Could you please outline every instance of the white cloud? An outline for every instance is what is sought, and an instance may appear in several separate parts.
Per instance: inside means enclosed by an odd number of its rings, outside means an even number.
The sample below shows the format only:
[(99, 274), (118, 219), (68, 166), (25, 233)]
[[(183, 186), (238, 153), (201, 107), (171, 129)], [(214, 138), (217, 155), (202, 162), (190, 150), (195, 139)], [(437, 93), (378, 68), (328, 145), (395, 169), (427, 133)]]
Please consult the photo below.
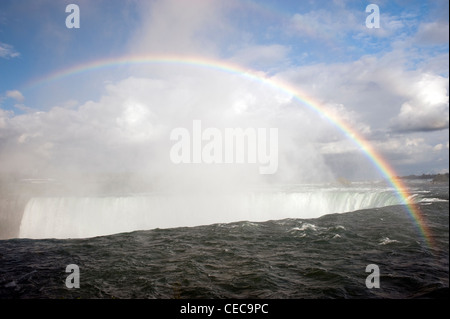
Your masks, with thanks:
[(108, 84), (104, 95), (97, 100), (83, 103), (77, 107), (54, 107), (44, 112), (37, 112), (18, 115), (5, 114), (0, 131), (0, 158), (3, 170), (28, 172), (36, 170), (42, 174), (58, 174), (62, 172), (108, 172), (132, 171), (143, 175), (148, 174), (153, 181), (160, 177), (175, 178), (181, 174), (187, 178), (182, 181), (193, 181), (197, 178), (231, 180), (234, 186), (260, 178), (257, 167), (253, 170), (240, 166), (201, 167), (197, 166), (179, 167), (170, 162), (170, 131), (178, 126), (191, 130), (194, 119), (200, 119), (205, 127), (216, 127), (221, 130), (227, 127), (279, 128), (279, 174), (274, 178), (303, 180), (321, 178), (329, 173), (319, 151), (314, 145), (314, 140), (318, 138), (321, 130), (330, 126), (327, 122), (317, 123), (318, 117), (313, 112), (297, 107), (289, 95), (258, 81), (221, 71), (205, 69), (196, 69), (189, 66), (153, 66), (158, 72), (150, 72), (152, 78), (130, 77), (118, 82)]
[(262, 69), (273, 68), (275, 64), (278, 68), (286, 63), (288, 58), (289, 48), (285, 46), (277, 44), (272, 44), (270, 45), (259, 45), (247, 46), (239, 49), (230, 60), (234, 62), (242, 65), (246, 65), (254, 67), (256, 69)]
[(14, 99), (19, 102), (23, 102), (25, 99), (21, 92), (17, 90), (6, 91), (6, 97), (8, 97)]
[(420, 104), (413, 105), (407, 102), (402, 105), (398, 118), (393, 121), (398, 130), (409, 131), (424, 131), (445, 129), (449, 127), (448, 110), (448, 105), (443, 104), (435, 105), (418, 105)]
[[(7, 111), (0, 108), (0, 130), (7, 128), (8, 122), (9, 122), (9, 118), (12, 116), (12, 112), (11, 111)], [(4, 136), (2, 134), (0, 131), (0, 138)]]
[[(303, 13), (287, 14), (288, 20), (285, 30), (280, 31), (282, 22), (276, 18), (276, 23), (260, 30), (255, 29), (263, 24), (241, 21), (245, 14), (234, 20), (227, 16), (229, 7), (245, 7), (240, 4), (226, 4), (222, 1), (195, 1), (159, 0), (139, 3), (142, 23), (128, 43), (128, 52), (132, 55), (165, 54), (224, 57), (229, 61), (255, 67), (278, 78), (284, 79), (306, 92), (331, 113), (345, 120), (352, 128), (372, 141), (377, 148), (395, 161), (425, 161), (420, 152), (436, 150), (442, 145), (442, 139), (430, 140), (428, 135), (421, 139), (413, 134), (448, 128), (448, 75), (442, 75), (443, 70), (448, 70), (448, 54), (428, 54), (410, 48), (416, 43), (442, 44), (449, 30), (442, 30), (443, 22), (432, 22), (412, 26), (407, 24), (418, 17), (395, 16), (383, 11), (380, 30), (367, 29), (364, 25), (366, 15), (363, 5), (360, 11), (346, 8), (346, 1), (334, 0), (336, 10), (319, 10)], [(288, 136), (286, 162), (306, 163), (307, 159), (320, 162), (322, 154), (351, 154), (359, 150), (337, 129), (277, 92), (266, 87), (235, 81), (239, 76), (223, 77), (206, 70), (181, 74), (177, 67), (130, 66), (131, 71), (140, 70), (131, 77), (105, 85), (104, 95), (88, 102), (77, 102), (69, 99), (83, 100), (83, 96), (68, 96), (66, 102), (40, 113), (31, 113), (18, 116), (1, 111), (0, 123), (0, 158), (5, 159), (6, 154), (17, 154), (8, 158), (10, 165), (32, 162), (25, 160), (27, 154), (43, 167), (61, 164), (107, 168), (148, 166), (163, 159), (167, 154), (159, 144), (172, 126), (188, 126), (192, 118), (201, 118), (205, 123), (246, 125), (265, 125), (269, 123), (285, 128)], [(333, 54), (341, 49), (341, 56), (354, 52), (350, 47), (370, 45), (377, 46), (381, 43), (383, 54), (370, 54), (354, 59), (350, 56), (343, 60), (351, 62), (314, 64), (316, 50), (320, 50), (324, 60), (334, 58)], [(12, 46), (0, 42), (0, 57), (11, 58), (19, 55)], [(16, 107), (25, 109), (20, 91), (8, 91), (7, 96), (17, 101)], [(321, 42), (303, 50), (299, 48), (298, 38)], [(292, 67), (291, 63), (304, 54), (309, 65)], [(238, 30), (239, 26), (230, 24), (231, 20), (253, 28)], [(321, 143), (317, 148), (311, 147), (317, 140)], [(417, 35), (409, 34), (417, 26)], [(310, 143), (302, 148), (302, 143)]]
[(409, 94), (410, 99), (402, 104), (399, 115), (392, 122), (399, 130), (412, 131), (416, 130), (420, 131), (439, 130), (449, 128), (449, 106), (448, 87), (449, 83), (447, 79), (437, 75), (427, 74), (423, 74), (415, 79), (410, 79), (410, 86), (411, 90)]
[(321, 153), (324, 154), (330, 155), (331, 154), (353, 154), (357, 152), (358, 152), (358, 148), (355, 144), (355, 143), (347, 139), (348, 140), (330, 141), (332, 142), (323, 143), (320, 148)]
[(0, 58), (4, 58), (8, 59), (9, 58), (14, 58), (20, 56), (20, 52), (19, 54), (11, 45), (4, 43), (0, 42)]
[[(357, 61), (346, 63), (320, 64), (294, 68), (278, 74), (278, 76), (292, 83), (296, 83), (300, 89), (312, 96), (323, 104), (344, 105), (346, 110), (358, 115), (358, 119), (352, 123), (359, 123), (372, 129), (366, 130), (361, 126), (360, 132), (368, 133), (380, 130), (403, 131), (416, 131), (436, 130), (448, 128), (448, 88), (449, 82), (448, 78), (430, 71), (417, 69), (410, 70), (405, 62), (406, 57), (400, 53), (391, 52), (382, 57), (366, 56)], [(341, 116), (347, 116), (344, 111)]]
[(367, 136), (371, 134), (371, 129), (370, 124), (366, 123), (362, 121), (360, 115), (354, 111), (348, 109), (342, 104), (336, 104), (328, 103), (323, 105), (323, 109), (330, 115), (334, 118), (340, 119), (342, 121), (347, 125), (360, 134)]
[(433, 22), (425, 23), (420, 24), (415, 38), (418, 44), (431, 45), (449, 44), (449, 26), (448, 22), (438, 21)]
[[(290, 35), (324, 41), (326, 43), (332, 43), (336, 41), (346, 40), (348, 36), (360, 42), (360, 45), (366, 45), (366, 40), (372, 37), (381, 38), (392, 37), (400, 34), (405, 27), (405, 22), (404, 18), (383, 12), (380, 24), (380, 28), (367, 28), (365, 25), (365, 20), (368, 14), (363, 7), (360, 11), (346, 8), (343, 3), (338, 3), (334, 9), (324, 9), (316, 10), (305, 13), (296, 13), (291, 17), (289, 22), (285, 29)], [(352, 42), (345, 45), (354, 45)]]
[(434, 148), (422, 137), (395, 136), (397, 137), (389, 137), (382, 141), (374, 141), (374, 143), (381, 154), (388, 158), (396, 158), (396, 164), (413, 164), (422, 162), (430, 160), (430, 152)]
[(358, 23), (358, 20), (355, 14), (350, 11), (344, 10), (340, 10), (338, 15), (336, 12), (332, 12), (328, 10), (319, 10), (317, 11), (312, 11), (303, 14), (297, 13), (292, 16), (286, 29), (289, 34), (300, 37), (304, 37), (329, 41), (334, 41), (334, 39), (339, 39), (346, 35), (347, 32), (354, 31), (359, 29), (362, 30), (361, 23)]
[[(141, 3), (142, 21), (144, 22), (129, 44), (131, 51), (135, 54), (144, 54), (150, 52), (154, 54), (200, 54), (204, 56), (210, 56), (217, 52), (217, 48), (215, 43), (218, 39), (217, 34), (223, 31), (222, 4), (220, 1), (206, 1), (198, 0), (188, 1), (166, 0), (160, 1), (146, 2)], [(216, 38), (209, 37), (216, 31)]]
[[(348, 123), (350, 127), (369, 140), (375, 150), (379, 153), (395, 167), (409, 167), (413, 172), (421, 166), (428, 167), (425, 171), (432, 171), (448, 163), (448, 155), (440, 153), (440, 157), (429, 155), (440, 141), (448, 136), (449, 107), (448, 102), (448, 76), (439, 75), (440, 68), (411, 68), (408, 62), (411, 56), (407, 51), (393, 51), (381, 56), (365, 56), (358, 60), (346, 63), (324, 63), (294, 68), (281, 72), (277, 76), (288, 82), (293, 83), (329, 112)], [(323, 137), (321, 152), (330, 156), (340, 156), (347, 159), (345, 163), (353, 161), (358, 147), (344, 139), (344, 135), (333, 133), (329, 130), (323, 130), (324, 134), (328, 133), (328, 137)]]

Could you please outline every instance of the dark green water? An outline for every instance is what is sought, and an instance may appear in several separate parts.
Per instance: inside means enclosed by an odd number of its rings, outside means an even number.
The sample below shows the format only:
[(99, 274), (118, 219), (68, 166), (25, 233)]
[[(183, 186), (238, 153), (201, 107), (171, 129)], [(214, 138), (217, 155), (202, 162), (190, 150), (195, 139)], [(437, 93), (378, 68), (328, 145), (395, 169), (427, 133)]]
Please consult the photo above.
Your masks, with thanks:
[[(431, 247), (421, 236), (417, 226), (402, 206), (398, 205), (323, 216), (315, 219), (287, 219), (256, 223), (242, 222), (193, 227), (149, 230), (83, 239), (9, 239), (0, 241), (0, 298), (107, 298), (284, 298), (437, 298), (448, 297), (449, 253), (449, 220), (448, 187), (428, 190), (420, 207), (432, 235)], [(80, 288), (66, 288), (66, 279), (70, 274), (65, 271), (68, 264), (76, 264), (79, 268)], [(371, 273), (365, 270), (370, 263), (379, 266), (379, 288), (367, 288), (366, 279)]]

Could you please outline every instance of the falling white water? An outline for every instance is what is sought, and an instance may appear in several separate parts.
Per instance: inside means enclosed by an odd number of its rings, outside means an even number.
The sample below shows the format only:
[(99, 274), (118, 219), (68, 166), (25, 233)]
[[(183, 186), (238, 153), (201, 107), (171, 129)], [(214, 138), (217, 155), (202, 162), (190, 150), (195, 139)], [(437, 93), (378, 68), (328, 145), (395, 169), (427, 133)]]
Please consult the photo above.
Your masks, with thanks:
[(242, 194), (228, 194), (201, 196), (197, 195), (178, 196), (165, 194), (153, 194), (134, 196), (116, 197), (36, 197), (31, 199), (26, 206), (21, 223), (19, 237), (24, 238), (81, 238), (157, 228), (168, 228), (233, 222), (246, 220), (251, 221), (262, 221), (289, 218), (314, 218), (327, 214), (348, 212), (362, 209), (394, 205), (400, 203), (394, 192), (389, 190), (326, 189), (320, 190), (316, 189), (302, 192), (261, 192)]

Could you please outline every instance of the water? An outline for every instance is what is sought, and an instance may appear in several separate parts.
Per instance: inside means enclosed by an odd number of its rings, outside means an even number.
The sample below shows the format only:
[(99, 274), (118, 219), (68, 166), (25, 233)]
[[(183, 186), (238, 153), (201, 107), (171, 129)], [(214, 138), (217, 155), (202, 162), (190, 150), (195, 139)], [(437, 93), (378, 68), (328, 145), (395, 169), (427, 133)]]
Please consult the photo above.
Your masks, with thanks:
[[(271, 220), (227, 221), (207, 225), (137, 230), (87, 238), (32, 239), (28, 238), (13, 238), (0, 240), (0, 298), (50, 298), (60, 299), (83, 298), (191, 298), (308, 298), (437, 298), (448, 297), (449, 243), (449, 224), (448, 185), (434, 185), (427, 183), (418, 183), (411, 186), (433, 237), (431, 246), (427, 244), (403, 206), (396, 203), (396, 197), (381, 186), (355, 188), (352, 193), (349, 188), (328, 188), (321, 193), (296, 189), (276, 195), (262, 194), (242, 198), (227, 206), (216, 207), (218, 211), (241, 209), (240, 213), (249, 212), (242, 207), (257, 207), (263, 218), (278, 207), (282, 212)], [(50, 199), (46, 197), (32, 199), (26, 204), (18, 237), (34, 234), (38, 238), (54, 233), (59, 228), (51, 225), (48, 217), (56, 218), (52, 209), (65, 207), (59, 210), (64, 218), (78, 210), (83, 217), (75, 221), (96, 224), (89, 231), (108, 229), (124, 207), (140, 210), (141, 203), (154, 205), (155, 198), (140, 195), (133, 196), (94, 198), (87, 197)], [(77, 264), (80, 270), (80, 288), (67, 289), (65, 282), (69, 274), (64, 271), (69, 264)], [(365, 282), (369, 273), (365, 271), (368, 264), (376, 264), (380, 271), (380, 288), (367, 289)], [(284, 216), (292, 211), (292, 206), (317, 217), (304, 217)], [(175, 208), (170, 202), (159, 200), (161, 218), (166, 210)], [(106, 215), (110, 211), (110, 219), (92, 221), (94, 210)], [(69, 227), (61, 221), (60, 237), (67, 236)], [(41, 217), (32, 221), (31, 212)], [(348, 206), (350, 202), (357, 203), (357, 207)], [(324, 212), (333, 207), (338, 211)]]
[(20, 226), (18, 238), (83, 238), (141, 230), (227, 223), (238, 221), (265, 221), (274, 219), (319, 217), (326, 214), (347, 212), (359, 209), (379, 207), (401, 203), (391, 189), (383, 187), (361, 188), (345, 188), (310, 186), (296, 186), (286, 190), (260, 190), (247, 193), (191, 194), (180, 195), (155, 193), (123, 196), (71, 197), (39, 197), (31, 198), (25, 207)]

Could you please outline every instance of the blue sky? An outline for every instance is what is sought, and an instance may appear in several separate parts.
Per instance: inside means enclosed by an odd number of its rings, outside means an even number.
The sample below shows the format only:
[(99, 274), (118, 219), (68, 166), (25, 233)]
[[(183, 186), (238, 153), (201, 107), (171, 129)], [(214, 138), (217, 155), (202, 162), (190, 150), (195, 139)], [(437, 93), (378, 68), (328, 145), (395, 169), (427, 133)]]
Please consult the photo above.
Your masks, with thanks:
[[(110, 159), (113, 150), (139, 148), (131, 136), (125, 139), (123, 135), (157, 126), (156, 121), (170, 130), (170, 113), (164, 113), (158, 108), (172, 109), (169, 105), (150, 105), (149, 98), (168, 103), (173, 100), (183, 103), (181, 96), (186, 93), (190, 100), (202, 100), (216, 88), (196, 72), (182, 75), (203, 88), (184, 93), (191, 88), (183, 81), (175, 88), (179, 74), (170, 67), (153, 69), (135, 67), (99, 70), (61, 79), (56, 83), (45, 83), (38, 88), (29, 86), (30, 82), (63, 69), (101, 59), (140, 54), (171, 54), (202, 57), (234, 63), (299, 87), (332, 112), (337, 112), (373, 145), (392, 165), (400, 175), (448, 172), (448, 129), (449, 125), (448, 98), (448, 1), (435, 0), (425, 1), (352, 1), (348, 0), (320, 1), (179, 1), (100, 0), (96, 1), (2, 0), (0, 7), (0, 158), (4, 162), (3, 170), (25, 170), (37, 175), (60, 162), (63, 168), (81, 166), (67, 158), (77, 158), (71, 145), (79, 145), (78, 151), (86, 150), (83, 158), (93, 156), (91, 150), (98, 150), (92, 162), (102, 163), (102, 154)], [(355, 179), (376, 177), (364, 157), (332, 127), (320, 123), (309, 128), (314, 134), (298, 129), (300, 133), (292, 139), (310, 143), (321, 163), (336, 175)], [(264, 94), (252, 87), (236, 101), (232, 100), (237, 92), (233, 83), (225, 79), (216, 79), (227, 93), (221, 101), (210, 100), (211, 106), (230, 97), (231, 105), (244, 105), (248, 113), (253, 104), (265, 105)], [(81, 27), (76, 29), (65, 28), (66, 6), (75, 2), (80, 8)], [(380, 7), (380, 28), (370, 29), (366, 27), (366, 6), (373, 3)], [(273, 101), (273, 107), (283, 113), (288, 102), (279, 102), (281, 98)], [(152, 93), (134, 96), (130, 83)], [(130, 109), (128, 102), (131, 98), (137, 104)], [(173, 91), (156, 90), (171, 85)], [(126, 156), (117, 161), (129, 163), (130, 159)], [(123, 123), (134, 124), (124, 131)], [(305, 124), (320, 120), (307, 118)], [(104, 129), (104, 136), (98, 133), (99, 126)], [(146, 153), (143, 157), (151, 161), (152, 157)], [(293, 157), (301, 160), (303, 152)], [(37, 164), (28, 165), (27, 158)], [(131, 112), (132, 117), (122, 118)], [(310, 141), (303, 138), (312, 135)]]

